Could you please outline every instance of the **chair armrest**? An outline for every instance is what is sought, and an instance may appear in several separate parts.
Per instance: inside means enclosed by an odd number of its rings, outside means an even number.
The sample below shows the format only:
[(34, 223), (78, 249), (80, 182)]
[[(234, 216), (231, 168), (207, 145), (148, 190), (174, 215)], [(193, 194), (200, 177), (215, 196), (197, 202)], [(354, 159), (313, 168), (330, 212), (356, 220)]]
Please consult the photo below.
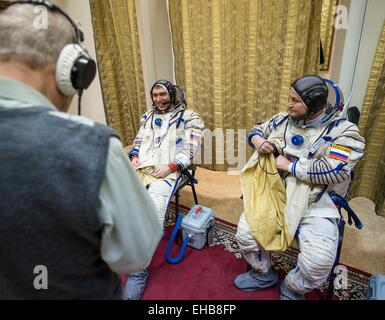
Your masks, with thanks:
[(192, 169), (193, 173), (190, 173), (188, 169), (191, 167), (189, 167), (189, 168), (185, 169), (187, 168), (181, 170), (181, 174), (182, 174), (189, 179), (191, 183), (196, 184), (198, 183), (197, 179), (195, 177), (195, 169)]
[(332, 201), (333, 201), (337, 208), (341, 208), (341, 207), (345, 209), (348, 215), (348, 221), (349, 225), (351, 225), (353, 219), (356, 228), (358, 229), (362, 229), (363, 225), (359, 218), (351, 208), (348, 203), (343, 197), (339, 195), (334, 192), (329, 192), (329, 195)]

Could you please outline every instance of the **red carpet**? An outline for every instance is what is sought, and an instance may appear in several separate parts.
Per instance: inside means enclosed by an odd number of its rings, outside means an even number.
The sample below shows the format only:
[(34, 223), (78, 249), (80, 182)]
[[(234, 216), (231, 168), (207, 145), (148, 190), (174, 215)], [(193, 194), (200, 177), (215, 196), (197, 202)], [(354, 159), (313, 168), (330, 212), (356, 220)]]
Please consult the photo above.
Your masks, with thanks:
[[(168, 226), (167, 231), (168, 235), (163, 238), (155, 253), (149, 268), (150, 277), (149, 275), (147, 286), (142, 298), (144, 300), (253, 300), (257, 299), (264, 300), (268, 299), (273, 300), (279, 299), (279, 293), (280, 283), (272, 288), (250, 293), (243, 292), (234, 287), (233, 283), (233, 279), (239, 274), (246, 271), (246, 264), (245, 260), (236, 258), (233, 253), (226, 251), (224, 245), (218, 245), (210, 247), (206, 246), (200, 250), (189, 247), (187, 247), (183, 260), (178, 264), (169, 264), (165, 258), (166, 247), (171, 228)], [(314, 291), (306, 296), (306, 299), (321, 299), (321, 293)], [(174, 244), (171, 256), (175, 257), (178, 253), (180, 246)], [(280, 281), (284, 278), (284, 273), (280, 272)]]
[[(234, 287), (233, 282), (234, 278), (241, 273), (246, 271), (246, 262), (241, 256), (235, 238), (236, 226), (216, 218), (216, 223), (210, 242), (210, 247), (206, 246), (200, 250), (188, 247), (181, 262), (177, 264), (171, 264), (167, 262), (165, 256), (168, 239), (173, 226), (169, 226), (175, 221), (175, 214), (174, 205), (170, 203), (166, 221), (166, 234), (161, 241), (154, 255), (149, 268), (150, 275), (142, 299), (147, 300), (273, 300), (279, 299), (280, 283), (293, 265), (298, 255), (298, 250), (290, 248), (284, 252), (274, 252), (272, 256), (274, 264), (279, 273), (280, 281), (275, 287), (255, 292), (243, 292)], [(343, 300), (360, 300), (365, 299), (370, 275), (359, 270), (346, 266), (348, 270), (348, 289), (335, 290), (338, 297), (333, 298)], [(315, 290), (305, 295), (306, 300), (314, 300), (325, 299), (328, 283), (324, 282), (322, 290)], [(174, 244), (171, 256), (177, 257), (181, 245)], [(180, 205), (180, 213), (187, 214), (189, 208)], [(125, 275), (121, 280), (125, 282)]]

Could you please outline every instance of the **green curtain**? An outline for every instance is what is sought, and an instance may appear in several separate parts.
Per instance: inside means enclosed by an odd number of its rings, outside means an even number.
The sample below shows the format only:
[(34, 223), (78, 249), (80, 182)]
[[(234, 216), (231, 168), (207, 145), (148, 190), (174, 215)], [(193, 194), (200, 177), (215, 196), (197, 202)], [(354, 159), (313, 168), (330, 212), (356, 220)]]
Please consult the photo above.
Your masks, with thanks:
[(123, 145), (127, 145), (131, 143), (138, 129), (140, 116), (146, 111), (146, 105), (140, 53), (135, 6), (135, 0), (90, 0), (90, 4), (94, 34), (96, 52), (105, 110), (107, 120), (107, 124), (115, 128), (121, 137)]
[[(286, 110), (289, 86), (292, 80), (304, 74), (318, 72), (320, 35), (321, 1), (283, 0), (236, 0), (169, 0), (169, 10), (175, 59), (175, 70), (177, 82), (185, 89), (188, 105), (202, 116), (208, 129), (213, 130), (239, 129), (250, 130), (257, 121), (262, 121), (276, 113)], [(215, 157), (215, 145), (212, 156), (215, 164), (202, 166), (217, 170), (224, 170), (230, 166), (227, 162), (220, 164)]]
[(354, 196), (362, 196), (370, 199), (375, 202), (377, 215), (385, 216), (385, 119), (385, 23), (384, 23), (379, 41), (368, 84), (359, 124), (360, 131), (363, 135), (366, 141), (365, 155), (355, 170), (355, 178), (353, 182), (351, 194)]

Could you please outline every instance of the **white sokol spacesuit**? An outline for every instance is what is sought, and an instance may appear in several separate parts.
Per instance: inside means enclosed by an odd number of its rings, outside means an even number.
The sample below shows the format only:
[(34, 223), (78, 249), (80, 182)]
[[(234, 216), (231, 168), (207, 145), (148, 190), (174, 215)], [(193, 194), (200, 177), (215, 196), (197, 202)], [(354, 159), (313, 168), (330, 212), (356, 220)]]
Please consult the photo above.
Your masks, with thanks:
[[(304, 195), (296, 197), (294, 205), (299, 208), (303, 206), (303, 213), (299, 219), (289, 222), (290, 228), (298, 236), (300, 251), (296, 266), (287, 275), (281, 287), (281, 299), (302, 299), (304, 294), (321, 286), (328, 276), (335, 260), (338, 241), (338, 225), (339, 213), (328, 193), (333, 191), (342, 196), (346, 196), (351, 179), (351, 171), (363, 155), (365, 144), (364, 140), (361, 136), (356, 125), (340, 117), (333, 107), (311, 121), (293, 119), (286, 113), (279, 113), (264, 123), (253, 128), (248, 137), (249, 144), (254, 147), (251, 140), (255, 135), (265, 138), (276, 146), (279, 153), (292, 161), (283, 179), (286, 186), (289, 179), (295, 180), (298, 188), (302, 188)], [(251, 234), (244, 212), (240, 218), (237, 230), (236, 238), (244, 257), (252, 268), (250, 272), (239, 275), (235, 280), (235, 285), (246, 292), (273, 286), (278, 280), (276, 273), (272, 268), (271, 253), (263, 249)], [(310, 111), (313, 104), (324, 108), (328, 92), (326, 84), (321, 78), (314, 76), (306, 76), (293, 83), (292, 88), (296, 91)], [(316, 101), (321, 94), (323, 106)]]
[[(159, 219), (163, 226), (168, 204), (177, 187), (183, 180), (185, 176), (180, 172), (189, 167), (199, 156), (201, 146), (202, 132), (205, 124), (196, 112), (185, 109), (183, 91), (166, 80), (158, 80), (152, 87), (151, 92), (154, 108), (143, 115), (140, 122), (140, 127), (129, 154), (130, 159), (137, 158), (139, 164), (136, 169), (139, 176), (146, 187), (156, 207)], [(139, 300), (145, 287), (148, 273), (145, 269), (137, 273), (129, 275), (123, 293), (126, 299)], [(163, 103), (169, 107), (163, 110), (159, 109), (153, 97), (153, 90), (159, 87), (164, 88), (164, 92), (168, 92), (168, 98)], [(156, 178), (153, 173), (162, 166), (171, 168), (172, 173), (163, 178)], [(180, 99), (177, 99), (177, 90), (179, 90)]]
[(161, 223), (163, 224), (168, 203), (173, 193), (175, 185), (180, 183), (183, 177), (180, 175), (180, 171), (174, 172), (165, 178), (161, 179), (151, 178), (151, 173), (155, 168), (163, 165), (167, 165), (174, 162), (178, 165), (180, 169), (188, 168), (199, 155), (201, 145), (202, 131), (204, 127), (204, 123), (196, 112), (185, 109), (184, 104), (176, 108), (172, 107), (164, 113), (157, 112), (156, 108), (147, 112), (142, 116), (140, 128), (133, 144), (133, 148), (129, 155), (136, 154), (140, 160), (140, 164), (137, 169), (140, 175), (145, 174), (144, 182), (148, 187), (148, 191), (156, 206)]

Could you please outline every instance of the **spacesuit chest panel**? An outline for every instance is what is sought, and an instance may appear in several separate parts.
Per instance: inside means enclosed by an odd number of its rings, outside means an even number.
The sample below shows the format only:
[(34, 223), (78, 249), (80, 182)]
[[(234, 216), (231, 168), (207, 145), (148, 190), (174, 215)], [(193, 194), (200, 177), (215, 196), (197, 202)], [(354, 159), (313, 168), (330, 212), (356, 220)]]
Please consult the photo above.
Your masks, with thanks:
[(286, 129), (281, 132), (281, 139), (276, 139), (276, 144), (283, 153), (283, 155), (292, 161), (299, 158), (309, 158), (310, 154), (308, 154), (312, 151), (311, 158), (318, 158), (322, 157), (325, 153), (329, 145), (330, 144), (322, 139), (322, 134), (324, 130), (324, 127), (312, 128), (299, 128), (289, 123)]
[(171, 113), (168, 113), (164, 114), (156, 114), (154, 117), (152, 125), (152, 133), (153, 145), (154, 149), (158, 149), (161, 145), (165, 138), (169, 130), (170, 119), (171, 117)]
[(175, 156), (176, 148), (175, 146), (179, 136), (183, 134), (183, 129), (184, 125), (183, 121), (178, 121), (180, 115), (173, 112), (162, 114), (155, 113), (152, 121), (147, 122), (145, 127), (143, 141), (139, 152), (139, 156), (142, 161), (142, 166), (157, 165), (164, 165), (174, 160)]

